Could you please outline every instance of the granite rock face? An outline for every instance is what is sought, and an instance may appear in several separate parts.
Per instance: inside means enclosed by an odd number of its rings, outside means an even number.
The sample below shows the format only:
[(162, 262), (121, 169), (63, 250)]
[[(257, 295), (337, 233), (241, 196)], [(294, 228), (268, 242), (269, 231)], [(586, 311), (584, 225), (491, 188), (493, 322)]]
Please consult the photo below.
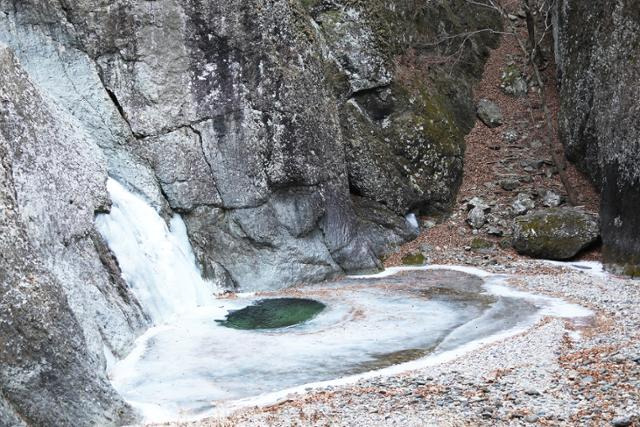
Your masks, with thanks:
[(561, 83), (561, 99), (560, 126), (561, 134), (569, 159), (576, 163), (601, 188), (601, 213), (604, 260), (612, 269), (640, 276), (640, 216), (638, 212), (640, 201), (640, 109), (640, 4), (632, 0), (582, 2), (575, 0), (558, 1), (555, 19), (556, 53)]
[[(496, 28), (500, 20), (490, 9), (460, 0), (416, 6), (416, 2), (281, 0), (157, 0), (0, 1), (0, 145), (3, 173), (0, 217), (14, 215), (1, 225), (20, 238), (1, 238), (2, 292), (22, 292), (39, 306), (22, 308), (37, 332), (0, 331), (0, 338), (36, 346), (17, 359), (6, 348), (1, 351), (0, 411), (6, 423), (109, 425), (132, 421), (131, 410), (113, 393), (104, 376), (108, 355), (125, 356), (132, 342), (148, 325), (148, 319), (123, 280), (117, 262), (94, 228), (95, 214), (110, 210), (106, 180), (109, 175), (153, 205), (166, 218), (181, 213), (203, 273), (221, 287), (260, 290), (319, 280), (347, 272), (380, 269), (382, 257), (398, 245), (416, 236), (417, 230), (404, 219), (407, 213), (446, 213), (454, 199), (462, 174), (463, 137), (476, 120), (470, 89), (496, 36), (482, 29)], [(1, 328), (17, 302), (2, 298)], [(33, 289), (19, 287), (27, 278)], [(83, 399), (72, 394), (86, 389)]]
[(117, 425), (135, 420), (132, 411), (117, 395), (108, 382), (104, 373), (103, 346), (123, 355), (130, 341), (145, 322), (135, 303), (125, 297), (128, 291), (112, 281), (98, 253), (99, 247), (92, 228), (94, 210), (106, 208), (107, 199), (102, 182), (106, 176), (100, 150), (88, 144), (72, 120), (64, 121), (54, 105), (39, 92), (5, 46), (0, 45), (0, 168), (0, 343), (0, 425)]
[[(162, 0), (154, 2), (124, 0), (107, 4), (98, 0), (83, 0), (70, 7), (31, 0), (19, 3), (4, 1), (0, 18), (0, 39), (12, 47), (33, 79), (87, 128), (105, 154), (109, 174), (143, 195), (158, 208), (183, 214), (204, 273), (221, 284), (248, 289), (272, 288), (310, 280), (319, 280), (346, 271), (379, 269), (375, 237), (361, 227), (350, 195), (375, 201), (391, 215), (403, 216), (409, 212), (444, 213), (449, 209), (461, 180), (464, 135), (475, 121), (470, 89), (495, 38), (488, 30), (468, 39), (454, 35), (499, 26), (499, 17), (489, 9), (459, 1), (416, 6), (414, 1), (396, 2), (393, 7), (381, 1), (299, 2)], [(408, 227), (398, 235), (410, 236)]]

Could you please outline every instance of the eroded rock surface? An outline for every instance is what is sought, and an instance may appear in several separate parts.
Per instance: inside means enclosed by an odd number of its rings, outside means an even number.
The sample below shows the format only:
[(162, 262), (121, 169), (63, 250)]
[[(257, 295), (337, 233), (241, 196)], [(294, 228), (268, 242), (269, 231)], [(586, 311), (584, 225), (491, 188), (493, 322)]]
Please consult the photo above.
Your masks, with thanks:
[(601, 189), (601, 210), (603, 253), (604, 261), (616, 269), (634, 275), (640, 275), (640, 216), (638, 212), (640, 200), (640, 110), (637, 103), (640, 98), (640, 4), (632, 0), (581, 2), (577, 0), (565, 0), (557, 2), (556, 19), (556, 52), (562, 86), (560, 96), (562, 101), (559, 121), (562, 138), (568, 155)]

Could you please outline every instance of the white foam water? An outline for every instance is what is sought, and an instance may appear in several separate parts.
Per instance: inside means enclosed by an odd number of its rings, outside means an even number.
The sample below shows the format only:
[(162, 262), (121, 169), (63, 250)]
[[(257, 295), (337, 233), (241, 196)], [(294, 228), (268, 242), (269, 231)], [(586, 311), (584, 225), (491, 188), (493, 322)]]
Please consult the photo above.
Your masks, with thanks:
[(179, 215), (174, 216), (170, 222), (169, 227), (156, 211), (141, 198), (131, 193), (115, 180), (109, 179), (107, 185), (113, 204), (109, 214), (99, 214), (96, 219), (97, 228), (106, 241), (118, 260), (124, 280), (131, 288), (144, 310), (156, 324), (169, 321), (178, 314), (200, 306), (212, 305), (215, 300), (214, 295), (217, 291), (211, 283), (202, 279), (189, 241), (184, 223)]

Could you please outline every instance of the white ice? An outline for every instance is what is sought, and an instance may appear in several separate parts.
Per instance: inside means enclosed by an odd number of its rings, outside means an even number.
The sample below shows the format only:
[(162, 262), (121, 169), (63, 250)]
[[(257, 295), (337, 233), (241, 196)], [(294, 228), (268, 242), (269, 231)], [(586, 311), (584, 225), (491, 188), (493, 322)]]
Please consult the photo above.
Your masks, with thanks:
[[(545, 314), (560, 316), (579, 316), (591, 314), (586, 309), (557, 300), (517, 291), (503, 285), (504, 278), (474, 268), (443, 266), (396, 268), (375, 275), (351, 277), (361, 279), (348, 286), (331, 284), (302, 287), (293, 293), (324, 302), (327, 308), (312, 320), (297, 326), (275, 330), (249, 331), (226, 328), (215, 322), (230, 311), (244, 307), (259, 299), (255, 294), (238, 294), (235, 299), (218, 299), (212, 285), (201, 277), (180, 216), (172, 217), (169, 227), (153, 208), (112, 179), (107, 185), (113, 201), (112, 212), (97, 217), (97, 226), (118, 259), (124, 278), (155, 325), (137, 340), (131, 353), (122, 361), (109, 360), (109, 375), (115, 388), (151, 422), (195, 418), (245, 402), (267, 400), (297, 387), (330, 381), (339, 382), (357, 378), (394, 362), (379, 363), (393, 352), (417, 350), (417, 360), (386, 368), (384, 372), (396, 372), (444, 360), (479, 344), (523, 330)], [(480, 277), (485, 281), (484, 290), (495, 298), (491, 304), (482, 299), (429, 299), (412, 287), (400, 283), (377, 286), (365, 281), (411, 270), (438, 270), (455, 270)], [(285, 290), (267, 297), (292, 296)]]
[(406, 220), (407, 222), (414, 230), (418, 230), (419, 228), (419, 224), (416, 216), (414, 213), (410, 213), (406, 215)]
[(186, 228), (180, 216), (176, 215), (171, 219), (169, 227), (156, 211), (141, 198), (131, 193), (113, 179), (109, 179), (107, 185), (113, 204), (110, 213), (98, 215), (96, 222), (97, 227), (118, 260), (124, 280), (131, 288), (144, 310), (156, 324), (168, 321), (178, 314), (198, 307), (211, 305), (215, 300), (214, 294), (216, 290), (211, 284), (202, 278), (187, 236)]

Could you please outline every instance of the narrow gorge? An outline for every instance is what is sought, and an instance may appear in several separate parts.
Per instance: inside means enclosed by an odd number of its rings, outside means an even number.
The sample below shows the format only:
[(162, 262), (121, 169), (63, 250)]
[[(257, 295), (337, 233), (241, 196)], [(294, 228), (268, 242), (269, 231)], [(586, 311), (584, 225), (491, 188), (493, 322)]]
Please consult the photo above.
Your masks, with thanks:
[[(564, 425), (587, 423), (579, 404), (540, 415), (520, 399), (489, 409), (427, 398), (455, 391), (450, 378), (473, 364), (473, 355), (499, 348), (530, 361), (522, 336), (555, 351), (532, 369), (551, 378), (569, 365), (570, 354), (607, 347), (604, 363), (619, 355), (622, 377), (604, 397), (620, 403), (588, 416), (595, 423), (640, 423), (639, 287), (633, 277), (640, 275), (640, 142), (638, 138), (640, 8), (629, 0), (587, 5), (576, 0), (481, 1), (381, 0), (0, 0), (0, 426), (102, 426), (191, 421), (228, 425), (444, 425), (461, 417), (473, 425), (546, 422)], [(521, 363), (504, 355), (485, 365), (507, 376)], [(398, 411), (384, 407), (399, 395), (408, 396)], [(520, 373), (528, 397), (537, 380)], [(605, 374), (589, 372), (594, 388)]]

